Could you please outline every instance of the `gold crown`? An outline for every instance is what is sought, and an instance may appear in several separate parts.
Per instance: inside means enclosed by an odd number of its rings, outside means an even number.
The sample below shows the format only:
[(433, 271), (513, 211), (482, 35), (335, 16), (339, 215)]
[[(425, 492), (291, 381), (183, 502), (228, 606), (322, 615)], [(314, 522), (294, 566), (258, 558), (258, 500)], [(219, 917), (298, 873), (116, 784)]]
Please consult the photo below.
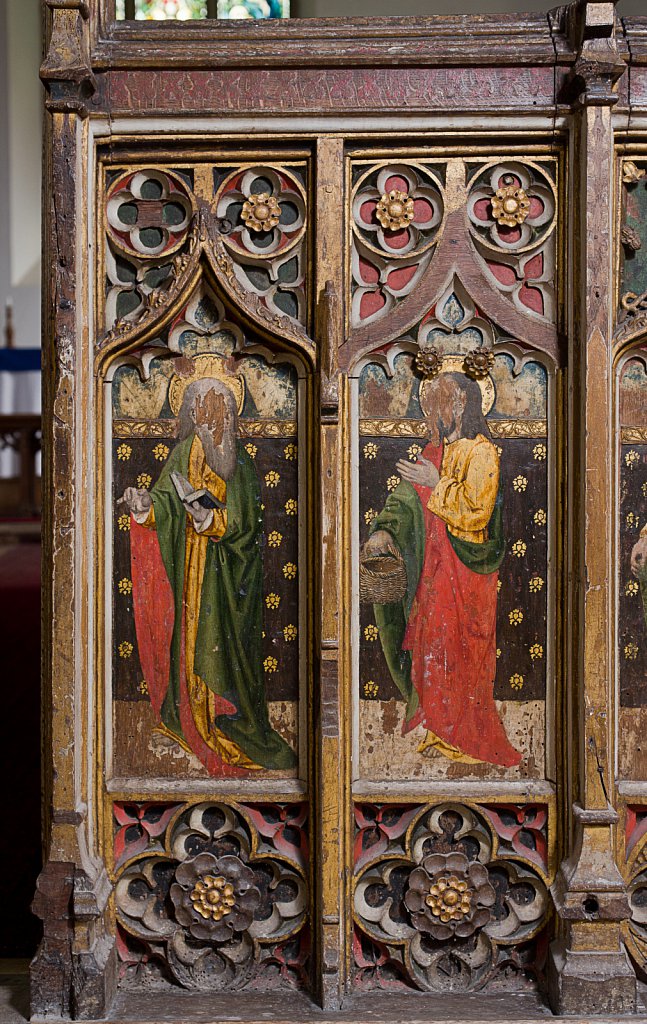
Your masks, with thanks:
[[(476, 382), (481, 390), (483, 415), (487, 415), (493, 407), (495, 399), (495, 387), (492, 377), (488, 374)], [(461, 355), (446, 355), (442, 357), (442, 362), (437, 374), (442, 374), (450, 372), (459, 373), (465, 375), (465, 357)], [(437, 379), (437, 375), (435, 377), (421, 381), (419, 391), (419, 400), (422, 408), (425, 399), (425, 392), (431, 383)]]
[(190, 384), (200, 380), (211, 379), (220, 381), (227, 386), (234, 396), (239, 415), (242, 411), (245, 397), (245, 383), (242, 375), (232, 375), (226, 368), (226, 360), (222, 357), (209, 354), (197, 355), (192, 359), (193, 371), (188, 374), (174, 374), (170, 381), (168, 391), (168, 398), (169, 404), (176, 417), (179, 413), (186, 390)]

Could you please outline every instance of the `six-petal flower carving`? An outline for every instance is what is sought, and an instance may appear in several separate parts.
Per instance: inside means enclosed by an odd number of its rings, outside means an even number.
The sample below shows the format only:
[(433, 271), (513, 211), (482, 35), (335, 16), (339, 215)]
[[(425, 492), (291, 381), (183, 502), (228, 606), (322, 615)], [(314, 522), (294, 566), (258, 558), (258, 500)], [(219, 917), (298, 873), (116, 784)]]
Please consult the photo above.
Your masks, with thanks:
[(225, 942), (231, 939), (234, 933), (246, 931), (251, 925), (261, 900), (260, 892), (254, 884), (254, 872), (236, 856), (226, 855), (219, 858), (208, 852), (204, 852), (180, 864), (175, 872), (175, 881), (170, 888), (170, 895), (174, 905), (176, 920), (196, 939), (208, 942)]
[(427, 933), (437, 940), (447, 939), (455, 935), (461, 938), (466, 938), (489, 922), (496, 899), (495, 892), (489, 881), (487, 869), (478, 861), (470, 863), (464, 854), (455, 852), (448, 854), (430, 854), (412, 871), (404, 901), (411, 915), (412, 924), (418, 931)]

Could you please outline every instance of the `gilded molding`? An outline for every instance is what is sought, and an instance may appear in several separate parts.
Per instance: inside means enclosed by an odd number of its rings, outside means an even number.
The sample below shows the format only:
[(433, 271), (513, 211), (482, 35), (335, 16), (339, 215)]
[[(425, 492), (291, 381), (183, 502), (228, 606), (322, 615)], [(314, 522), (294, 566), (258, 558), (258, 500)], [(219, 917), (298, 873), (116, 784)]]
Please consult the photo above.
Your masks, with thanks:
[(626, 444), (647, 444), (647, 427), (623, 426), (621, 429), (621, 443)]
[[(409, 419), (361, 419), (360, 424), (360, 435), (367, 436), (400, 437), (422, 437), (425, 433), (424, 421)], [(500, 438), (542, 438), (547, 437), (548, 429), (547, 421), (542, 419), (516, 420), (512, 419), (489, 419), (488, 426), (493, 437)]]
[[(137, 438), (170, 438), (175, 437), (177, 430), (177, 421), (174, 417), (162, 420), (130, 419), (116, 419), (113, 424), (113, 436), (118, 439)], [(298, 433), (296, 420), (279, 421), (239, 419), (239, 433), (241, 437), (256, 438), (260, 437), (269, 438), (281, 438), (296, 437)]]

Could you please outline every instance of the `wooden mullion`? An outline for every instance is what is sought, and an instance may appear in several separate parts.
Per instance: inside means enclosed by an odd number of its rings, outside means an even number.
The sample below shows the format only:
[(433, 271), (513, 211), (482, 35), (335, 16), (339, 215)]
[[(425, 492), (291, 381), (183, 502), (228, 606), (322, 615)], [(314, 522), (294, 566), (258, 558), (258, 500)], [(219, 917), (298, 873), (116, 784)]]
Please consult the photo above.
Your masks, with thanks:
[(347, 804), (345, 797), (344, 717), (341, 712), (339, 609), (340, 550), (339, 515), (341, 500), (340, 474), (344, 465), (340, 456), (337, 358), (336, 353), (342, 339), (343, 249), (343, 139), (336, 137), (323, 137), (317, 143), (314, 283), (316, 300), (320, 398), (317, 416), (319, 525), (318, 554), (319, 577), (317, 621), (318, 707), (316, 734), (316, 776), (313, 791), (319, 795), (316, 813), (316, 862), (315, 896), (317, 911), (317, 997), (325, 1009), (339, 1008), (344, 988), (344, 930), (345, 910), (343, 821)]

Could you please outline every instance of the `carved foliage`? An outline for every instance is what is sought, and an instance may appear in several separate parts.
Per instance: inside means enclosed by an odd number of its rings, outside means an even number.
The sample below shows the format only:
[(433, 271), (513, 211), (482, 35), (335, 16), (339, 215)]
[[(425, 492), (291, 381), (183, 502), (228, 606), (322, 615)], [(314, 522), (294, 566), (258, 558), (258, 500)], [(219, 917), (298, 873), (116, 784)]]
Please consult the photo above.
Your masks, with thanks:
[[(356, 927), (354, 950), (356, 984), (366, 988), (408, 985), (428, 991), (469, 990), (500, 982), (512, 973), (516, 987), (540, 972), (543, 943), (538, 938), (550, 914), (550, 900), (543, 880), (527, 861), (532, 858), (514, 856), (514, 842), (525, 829), (533, 827), (540, 837), (545, 823), (538, 812), (528, 820), (528, 808), (514, 808), (516, 829), (507, 824), (504, 807), (498, 817), (488, 807), (487, 818), (464, 805), (448, 803), (428, 808), (356, 806), (357, 830), (354, 907)], [(495, 832), (487, 824), (494, 818), (504, 842), (499, 843)]]
[(509, 297), (524, 314), (533, 313), (550, 320), (555, 316), (554, 296), (556, 201), (555, 184), (545, 168), (528, 162), (508, 161), (485, 167), (473, 177), (470, 187), (467, 204), (469, 227), (476, 251), (482, 260), (490, 280)]
[(621, 342), (647, 329), (647, 290), (645, 286), (645, 270), (647, 266), (647, 164), (645, 160), (625, 160), (621, 168), (624, 187), (622, 191), (623, 221), (620, 238), (620, 305), (616, 338)]
[(246, 986), (303, 985), (309, 946), (307, 934), (307, 843), (304, 829), (307, 816), (306, 805), (267, 804), (235, 807), (222, 803), (204, 803), (188, 807), (149, 804), (115, 804), (117, 828), (115, 836), (116, 885), (115, 894), (119, 928), (118, 945), (124, 983), (155, 984), (173, 983), (189, 989), (224, 990)]
[(444, 206), (440, 181), (429, 168), (416, 164), (382, 164), (363, 173), (355, 185), (352, 203), (352, 325), (356, 326), (380, 319), (399, 301), (413, 291), (428, 265), (442, 225)]

